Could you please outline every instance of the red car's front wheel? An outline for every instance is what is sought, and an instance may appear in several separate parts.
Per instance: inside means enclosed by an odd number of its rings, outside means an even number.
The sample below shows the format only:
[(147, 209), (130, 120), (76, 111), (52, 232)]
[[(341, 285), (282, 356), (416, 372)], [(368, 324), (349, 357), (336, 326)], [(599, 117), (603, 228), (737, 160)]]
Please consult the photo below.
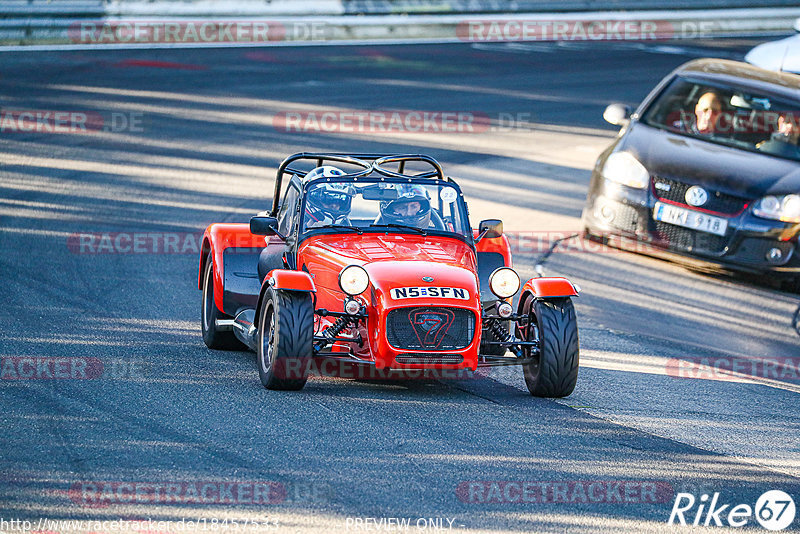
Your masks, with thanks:
[(264, 388), (276, 390), (301, 390), (306, 383), (313, 351), (314, 313), (313, 302), (310, 294), (302, 292), (275, 290), (270, 287), (264, 297), (260, 314), (257, 353), (259, 376)]
[(568, 298), (542, 300), (530, 298), (524, 303), (523, 310), (530, 318), (526, 326), (523, 339), (532, 340), (538, 339), (540, 352), (538, 359), (523, 365), (525, 382), (531, 394), (540, 397), (565, 397), (572, 393), (577, 382), (579, 362), (579, 341), (576, 315), (572, 301)]

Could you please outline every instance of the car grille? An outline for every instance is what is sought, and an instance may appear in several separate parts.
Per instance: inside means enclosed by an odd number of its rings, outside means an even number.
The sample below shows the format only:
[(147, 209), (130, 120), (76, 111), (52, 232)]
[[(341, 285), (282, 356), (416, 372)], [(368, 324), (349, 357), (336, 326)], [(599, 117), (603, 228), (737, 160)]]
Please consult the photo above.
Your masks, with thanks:
[(657, 244), (669, 248), (679, 249), (697, 252), (706, 252), (716, 254), (721, 254), (726, 248), (728, 241), (727, 237), (696, 231), (667, 223), (656, 221), (655, 224)]
[(408, 353), (399, 355), (395, 359), (396, 362), (402, 364), (459, 364), (463, 362), (463, 356), (459, 354), (415, 353), (411, 354)]
[(637, 232), (639, 221), (639, 215), (636, 209), (632, 206), (618, 202), (605, 199), (602, 203), (595, 206), (595, 218), (602, 220), (600, 213), (603, 205), (613, 209), (614, 215), (613, 220), (609, 223), (612, 227), (629, 232), (633, 233)]
[[(740, 213), (747, 205), (748, 200), (708, 189), (709, 199), (706, 204), (701, 207), (702, 209), (726, 215), (734, 215)], [(655, 194), (657, 198), (686, 205), (685, 195), (687, 191), (692, 185), (662, 177), (654, 177), (653, 182)], [(657, 188), (655, 184), (662, 184), (669, 187), (668, 191)]]
[(475, 331), (475, 314), (469, 310), (455, 308), (435, 307), (415, 307), (395, 309), (390, 311), (387, 317), (387, 338), (390, 345), (398, 349), (407, 350), (438, 351), (459, 350), (465, 348), (472, 342)]

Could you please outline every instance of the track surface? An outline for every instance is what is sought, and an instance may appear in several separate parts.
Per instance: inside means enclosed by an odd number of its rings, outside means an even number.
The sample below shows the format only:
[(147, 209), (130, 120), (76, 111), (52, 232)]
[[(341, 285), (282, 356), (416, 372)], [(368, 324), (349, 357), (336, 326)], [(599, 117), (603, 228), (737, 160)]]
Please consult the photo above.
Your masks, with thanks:
[[(697, 43), (688, 47), (619, 45), (454, 45), (39, 53), (9, 53), (0, 58), (2, 109), (96, 111), (108, 122), (114, 112), (141, 120), (141, 126), (112, 131), (83, 134), (4, 133), (0, 141), (0, 265), (2, 275), (0, 355), (6, 363), (17, 357), (73, 357), (104, 365), (103, 376), (85, 380), (11, 380), (7, 367), (0, 385), (0, 517), (11, 518), (240, 519), (277, 521), (282, 530), (380, 530), (380, 524), (356, 523), (359, 518), (436, 518), (463, 531), (665, 531), (675, 492), (721, 492), (721, 503), (753, 503), (766, 489), (782, 489), (800, 498), (800, 383), (796, 376), (768, 382), (676, 379), (666, 372), (671, 358), (800, 357), (800, 339), (789, 326), (798, 297), (744, 281), (698, 274), (668, 263), (610, 250), (557, 253), (547, 264), (548, 274), (566, 274), (584, 288), (576, 304), (581, 328), (582, 366), (576, 393), (560, 402), (529, 397), (517, 368), (460, 381), (377, 384), (338, 379), (312, 379), (301, 393), (268, 392), (259, 385), (253, 353), (208, 351), (200, 339), (196, 237), (209, 222), (243, 221), (269, 203), (274, 169), (283, 157), (297, 151), (427, 152), (438, 158), (468, 193), (473, 221), (500, 216), (519, 237), (515, 263), (524, 276), (533, 276), (534, 240), (576, 231), (593, 160), (616, 133), (600, 119), (604, 106), (615, 100), (635, 105), (670, 69), (695, 56), (739, 57), (752, 42)], [(289, 111), (344, 110), (468, 111), (494, 119), (494, 129), (480, 133), (286, 133), (273, 126), (274, 115)], [(656, 502), (597, 502), (475, 503), (456, 489), (466, 481), (518, 481), (562, 483), (623, 480), (664, 483), (671, 491)], [(246, 495), (231, 502), (173, 503), (154, 498), (93, 508), (75, 490), (82, 483), (199, 484), (203, 482), (272, 482), (285, 489), (275, 504), (248, 505)], [(184, 253), (89, 253), (69, 239), (77, 232), (178, 233)]]

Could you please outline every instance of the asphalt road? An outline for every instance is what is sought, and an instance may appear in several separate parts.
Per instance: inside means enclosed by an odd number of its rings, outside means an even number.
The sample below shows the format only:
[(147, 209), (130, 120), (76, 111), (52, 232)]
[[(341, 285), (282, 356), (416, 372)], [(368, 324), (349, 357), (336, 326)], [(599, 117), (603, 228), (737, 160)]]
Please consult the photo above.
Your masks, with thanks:
[[(678, 361), (800, 357), (800, 339), (789, 324), (799, 297), (747, 280), (702, 274), (646, 257), (579, 245), (555, 254), (546, 265), (547, 273), (567, 275), (584, 289), (576, 304), (581, 330), (582, 366), (576, 392), (560, 401), (531, 398), (515, 368), (458, 381), (409, 381), (393, 384), (315, 378), (299, 393), (268, 392), (260, 386), (253, 353), (208, 351), (200, 338), (197, 239), (208, 223), (245, 220), (269, 204), (274, 171), (283, 156), (299, 151), (424, 152), (436, 156), (467, 192), (473, 220), (502, 217), (516, 249), (515, 264), (529, 278), (543, 241), (576, 231), (591, 166), (616, 133), (601, 118), (603, 107), (614, 100), (636, 105), (662, 76), (687, 59), (704, 56), (741, 57), (752, 41), (665, 45), (626, 44), (444, 45), (13, 53), (0, 56), (0, 106), (3, 111), (73, 112), (87, 116), (88, 132), (10, 131), (14, 123), (0, 123), (0, 271), (2, 275), (0, 347), (0, 520), (79, 519), (165, 520), (169, 525), (130, 523), (143, 531), (244, 531), (242, 523), (256, 531), (397, 531), (396, 518), (411, 520), (411, 530), (599, 532), (672, 531), (666, 524), (677, 492), (719, 494), (720, 504), (754, 503), (765, 490), (780, 489), (800, 498), (800, 381), (797, 376), (675, 378)], [(459, 131), (315, 131), (309, 113), (400, 110), (470, 113), (479, 127)], [(305, 117), (301, 131), (287, 131), (279, 120), (289, 112)], [(113, 242), (82, 242), (77, 234), (108, 234)], [(64, 532), (70, 527), (42, 523), (39, 530)], [(34, 377), (15, 376), (30, 370), (22, 360), (34, 358)], [(114, 527), (83, 525), (86, 531), (115, 532)], [(175, 245), (165, 254), (163, 238)]]

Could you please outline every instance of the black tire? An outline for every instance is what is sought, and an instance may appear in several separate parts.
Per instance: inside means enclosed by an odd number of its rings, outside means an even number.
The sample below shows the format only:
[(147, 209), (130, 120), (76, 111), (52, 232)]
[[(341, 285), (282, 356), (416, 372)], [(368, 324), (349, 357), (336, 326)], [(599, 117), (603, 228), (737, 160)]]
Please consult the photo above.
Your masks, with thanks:
[(314, 313), (312, 298), (309, 293), (275, 290), (269, 287), (264, 297), (260, 314), (257, 350), (257, 360), (260, 379), (265, 388), (273, 390), (300, 390), (306, 385), (313, 351)]
[(219, 350), (245, 350), (246, 348), (235, 336), (232, 331), (221, 331), (216, 328), (216, 319), (230, 319), (231, 317), (219, 311), (215, 304), (213, 279), (212, 275), (213, 271), (213, 259), (210, 252), (206, 258), (203, 277), (202, 305), (201, 310), (201, 328), (203, 340), (208, 348)]
[(526, 384), (531, 394), (538, 397), (566, 397), (572, 393), (577, 382), (579, 363), (579, 341), (576, 315), (573, 304), (569, 298), (542, 300), (530, 298), (523, 305), (524, 313), (534, 315), (525, 328), (523, 339), (539, 339), (540, 355), (536, 361), (523, 365), (523, 371)]

